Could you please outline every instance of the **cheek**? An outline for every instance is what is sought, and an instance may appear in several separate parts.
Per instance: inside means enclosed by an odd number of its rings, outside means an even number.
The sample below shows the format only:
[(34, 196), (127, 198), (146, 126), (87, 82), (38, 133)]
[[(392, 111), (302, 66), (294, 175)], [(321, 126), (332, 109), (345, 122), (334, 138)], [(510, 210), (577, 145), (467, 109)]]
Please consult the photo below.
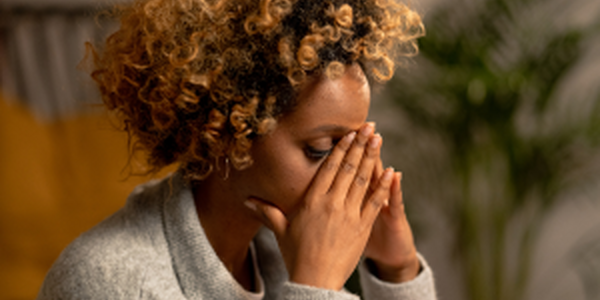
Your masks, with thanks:
[(285, 207), (292, 207), (297, 205), (309, 187), (318, 169), (318, 165), (310, 162), (305, 158), (303, 152), (301, 155), (289, 156), (287, 160), (279, 164), (279, 173), (277, 178), (274, 178), (278, 186), (278, 194), (284, 197), (286, 197), (280, 201), (285, 201)]
[(267, 164), (266, 160), (263, 163), (265, 174), (263, 183), (266, 193), (266, 200), (270, 201), (282, 209), (287, 213), (291, 212), (301, 201), (312, 181), (319, 167), (319, 163), (310, 162), (304, 155), (303, 150), (294, 149), (280, 153), (282, 155), (273, 155)]

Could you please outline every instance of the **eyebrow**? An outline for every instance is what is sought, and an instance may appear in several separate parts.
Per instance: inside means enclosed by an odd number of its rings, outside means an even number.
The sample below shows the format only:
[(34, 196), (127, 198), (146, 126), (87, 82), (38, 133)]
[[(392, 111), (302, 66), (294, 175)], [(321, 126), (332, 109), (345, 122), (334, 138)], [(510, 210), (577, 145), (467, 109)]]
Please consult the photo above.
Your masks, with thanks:
[(346, 133), (354, 130), (348, 127), (336, 124), (327, 124), (315, 128), (309, 131), (312, 133), (319, 132), (327, 132)]

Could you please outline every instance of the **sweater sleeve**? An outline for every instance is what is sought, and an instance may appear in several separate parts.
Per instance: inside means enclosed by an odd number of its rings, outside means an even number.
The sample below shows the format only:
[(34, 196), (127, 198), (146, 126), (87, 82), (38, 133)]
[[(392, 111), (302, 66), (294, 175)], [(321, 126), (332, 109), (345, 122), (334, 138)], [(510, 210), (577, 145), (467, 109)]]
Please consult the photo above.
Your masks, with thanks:
[(383, 281), (374, 276), (368, 269), (364, 260), (360, 263), (359, 267), (360, 281), (364, 298), (369, 299), (386, 300), (390, 299), (415, 300), (433, 300), (437, 299), (435, 291), (433, 276), (432, 271), (423, 257), (419, 253), (419, 258), (422, 268), (421, 272), (412, 281), (401, 283), (391, 283)]
[(339, 291), (335, 291), (326, 289), (318, 288), (305, 285), (297, 284), (289, 281), (285, 282), (282, 288), (282, 300), (359, 300), (359, 297), (344, 290)]

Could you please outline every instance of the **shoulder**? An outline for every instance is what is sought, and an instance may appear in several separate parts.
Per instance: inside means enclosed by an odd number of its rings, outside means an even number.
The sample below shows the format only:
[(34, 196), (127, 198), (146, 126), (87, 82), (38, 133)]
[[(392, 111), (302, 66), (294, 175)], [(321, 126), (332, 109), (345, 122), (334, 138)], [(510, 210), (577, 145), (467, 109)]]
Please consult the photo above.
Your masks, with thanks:
[(120, 210), (90, 230), (79, 237), (63, 251), (47, 275), (44, 282), (38, 298), (43, 299), (50, 298), (98, 298), (125, 299), (136, 298), (143, 283), (147, 270), (154, 269), (156, 265), (169, 260), (167, 247), (162, 228), (161, 201), (168, 179), (161, 182), (150, 182), (136, 188), (129, 197), (126, 205)]

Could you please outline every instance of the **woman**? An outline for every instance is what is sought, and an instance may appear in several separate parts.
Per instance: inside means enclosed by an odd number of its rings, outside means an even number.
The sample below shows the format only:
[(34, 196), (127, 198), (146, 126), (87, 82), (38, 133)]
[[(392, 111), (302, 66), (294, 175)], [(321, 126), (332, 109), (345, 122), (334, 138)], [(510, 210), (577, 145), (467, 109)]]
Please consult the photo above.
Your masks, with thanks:
[(61, 255), (48, 274), (37, 298), (176, 299), (353, 299), (357, 297), (341, 289), (358, 264), (365, 299), (435, 299), (431, 270), (417, 253), (404, 211), (399, 173), (381, 167), (380, 150), (382, 140), (372, 123), (366, 123), (372, 86), (390, 79), (398, 61), (417, 52), (415, 40), (423, 31), (419, 16), (402, 4), (384, 0), (309, 1), (273, 0), (250, 1), (140, 0), (123, 9), (120, 29), (109, 37), (101, 55), (92, 49), (96, 70), (91, 74), (99, 85), (106, 106), (121, 115), (125, 129), (148, 154), (148, 164), (156, 170), (177, 162), (179, 171), (165, 179), (136, 188), (124, 208), (73, 242)]

